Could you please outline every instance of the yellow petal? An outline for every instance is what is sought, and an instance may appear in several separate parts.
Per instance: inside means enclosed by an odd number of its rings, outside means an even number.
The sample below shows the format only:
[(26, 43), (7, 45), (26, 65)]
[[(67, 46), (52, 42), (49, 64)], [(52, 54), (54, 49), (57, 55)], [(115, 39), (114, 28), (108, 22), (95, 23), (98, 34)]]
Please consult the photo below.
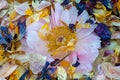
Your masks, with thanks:
[(9, 16), (10, 20), (13, 20), (17, 15), (18, 14), (14, 11), (10, 12)]
[(47, 9), (44, 9), (40, 12), (42, 12), (40, 16), (40, 18), (42, 18), (48, 16), (49, 12), (49, 9), (45, 8)]
[(73, 38), (72, 41), (71, 39), (67, 45), (68, 46), (74, 46), (76, 42), (75, 38), (74, 40)]
[(1, 48), (0, 53), (0, 60), (2, 63), (3, 58), (3, 54), (4, 50), (2, 50), (2, 46), (0, 46), (0, 50)]
[(15, 30), (15, 34), (17, 34), (18, 36), (19, 32), (18, 26), (16, 26), (14, 32)]
[(11, 21), (9, 24), (10, 29), (14, 29), (15, 27), (15, 26)]
[(38, 33), (38, 34), (40, 38), (40, 39), (45, 40), (47, 40), (47, 38), (43, 33), (39, 32)]
[(71, 65), (70, 66), (68, 69), (68, 76), (69, 74), (72, 78), (74, 72), (76, 68)]
[(76, 28), (82, 28), (81, 24), (78, 23), (76, 26)]
[(25, 12), (25, 14), (30, 16), (31, 14), (32, 16), (32, 11), (29, 7)]
[(80, 79), (82, 76), (82, 74), (80, 73), (74, 73), (73, 78), (76, 79)]
[(90, 28), (90, 23), (83, 24), (79, 24), (79, 22), (76, 26), (76, 28)]
[(63, 60), (65, 61), (63, 61), (59, 64), (64, 67), (69, 67), (70, 66), (70, 62)]
[(50, 30), (49, 29), (49, 24), (47, 23), (43, 25), (40, 29)]
[(57, 74), (58, 80), (66, 80), (67, 78), (67, 74), (64, 68), (62, 67), (57, 67)]
[(68, 51), (73, 51), (75, 48), (72, 46), (61, 46), (61, 47), (55, 50), (52, 54), (52, 56), (56, 56), (62, 54), (60, 53), (64, 53), (64, 54)]

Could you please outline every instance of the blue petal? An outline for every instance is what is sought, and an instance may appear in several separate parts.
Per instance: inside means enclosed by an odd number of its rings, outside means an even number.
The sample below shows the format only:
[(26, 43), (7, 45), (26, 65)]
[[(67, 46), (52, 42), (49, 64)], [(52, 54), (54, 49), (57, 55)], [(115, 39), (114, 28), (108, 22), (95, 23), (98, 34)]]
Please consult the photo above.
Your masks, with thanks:
[(22, 76), (21, 76), (19, 80), (25, 80), (26, 75), (29, 73), (29, 70), (26, 70)]
[(0, 34), (0, 44), (8, 44), (4, 37)]
[(12, 38), (12, 36), (13, 35), (9, 34), (8, 29), (7, 27), (1, 26), (0, 27), (0, 44), (5, 44), (6, 45), (11, 42)]
[(70, 3), (70, 1), (69, 0), (65, 0), (60, 4), (64, 6)]
[(46, 62), (46, 63), (41, 72), (44, 73), (46, 72), (48, 65), (49, 67), (49, 62)]
[(73, 24), (69, 24), (69, 28), (73, 33), (76, 29), (75, 28), (75, 25)]
[(104, 6), (108, 9), (112, 9), (111, 0), (100, 0)]
[(77, 61), (76, 62), (76, 63), (71, 66), (77, 67), (81, 64)]
[(48, 68), (48, 72), (49, 70), (52, 74), (53, 72), (54, 74), (55, 70), (54, 68)]
[(87, 23), (94, 24), (94, 21), (90, 19), (85, 22)]
[(85, 4), (81, 3), (76, 3), (76, 7), (78, 10), (78, 15), (80, 15), (85, 9)]
[(49, 74), (46, 74), (45, 78), (47, 79), (45, 80), (51, 80), (51, 78)]
[(19, 40), (24, 37), (24, 36), (26, 32), (26, 22), (24, 21), (25, 22), (21, 22), (19, 21), (17, 25), (18, 25), (19, 29), (19, 35), (18, 40)]
[(111, 35), (112, 35), (107, 25), (103, 24), (104, 23), (99, 23), (95, 30), (94, 31), (98, 34), (96, 35), (100, 36), (101, 40), (110, 40), (111, 39)]
[(0, 29), (5, 32), (8, 32), (8, 28), (3, 26), (0, 26)]
[(95, 30), (94, 30), (97, 35), (101, 38), (101, 46), (104, 47), (106, 46), (104, 45), (110, 45), (110, 41), (112, 33), (110, 31), (107, 25), (103, 24), (104, 23), (99, 23)]

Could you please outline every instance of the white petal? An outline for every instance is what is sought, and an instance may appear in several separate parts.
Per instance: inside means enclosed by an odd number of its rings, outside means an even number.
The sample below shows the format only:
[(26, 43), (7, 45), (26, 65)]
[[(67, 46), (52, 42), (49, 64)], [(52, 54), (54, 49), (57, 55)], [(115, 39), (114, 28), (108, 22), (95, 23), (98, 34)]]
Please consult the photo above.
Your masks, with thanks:
[(66, 80), (67, 79), (67, 75), (65, 69), (62, 67), (57, 67), (57, 74), (58, 80)]
[(29, 8), (30, 8), (28, 2), (24, 2), (26, 3), (23, 3), (19, 5), (15, 8), (17, 13), (19, 13), (21, 15), (25, 15), (25, 11)]
[(70, 23), (70, 21), (69, 16), (70, 18), (69, 11), (68, 10), (64, 10), (62, 13), (61, 17), (61, 21), (65, 22), (68, 26)]
[(41, 3), (36, 6), (36, 4), (32, 5), (35, 9), (37, 11), (39, 11), (51, 5), (51, 3), (47, 1), (41, 1)]
[(78, 16), (77, 20), (80, 24), (84, 24), (86, 21), (87, 20), (89, 19), (89, 15), (87, 11), (85, 10)]
[[(76, 7), (71, 7), (71, 9), (69, 11), (70, 17), (69, 15), (70, 19), (70, 23), (72, 24), (75, 24), (76, 22), (77, 17), (78, 13), (78, 9), (77, 11)], [(87, 16), (87, 15), (86, 14), (86, 16)]]

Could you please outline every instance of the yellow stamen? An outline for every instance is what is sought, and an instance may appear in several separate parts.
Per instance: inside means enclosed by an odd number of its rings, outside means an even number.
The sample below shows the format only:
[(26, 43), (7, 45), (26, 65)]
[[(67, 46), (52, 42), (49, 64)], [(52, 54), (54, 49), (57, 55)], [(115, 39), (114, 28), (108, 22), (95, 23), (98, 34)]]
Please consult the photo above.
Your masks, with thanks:
[(49, 52), (52, 52), (52, 55), (57, 55), (59, 53), (66, 52), (70, 50), (74, 50), (74, 46), (75, 46), (77, 40), (76, 36), (76, 32), (73, 33), (67, 26), (59, 26), (61, 27), (56, 27), (54, 28), (50, 31), (49, 32), (47, 36), (47, 40), (48, 42), (47, 47), (49, 48)]

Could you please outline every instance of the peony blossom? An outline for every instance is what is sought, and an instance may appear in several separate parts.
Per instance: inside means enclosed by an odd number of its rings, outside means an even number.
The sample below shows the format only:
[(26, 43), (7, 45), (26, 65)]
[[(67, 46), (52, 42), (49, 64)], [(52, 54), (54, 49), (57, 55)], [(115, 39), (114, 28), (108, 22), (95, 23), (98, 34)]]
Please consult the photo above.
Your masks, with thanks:
[[(54, 59), (58, 58), (60, 59), (68, 55), (65, 60), (71, 62), (69, 63), (75, 64), (77, 60), (80, 64), (81, 65), (78, 65), (75, 71), (78, 72), (80, 72), (84, 74), (91, 71), (92, 69), (92, 64), (98, 55), (98, 50), (100, 47), (100, 37), (98, 37), (94, 32), (95, 27), (96, 29), (96, 25), (94, 24), (86, 23), (86, 22), (89, 18), (88, 12), (84, 10), (82, 14), (78, 16), (78, 11), (74, 6), (70, 4), (72, 6), (68, 9), (66, 9), (62, 7), (59, 3), (55, 3), (54, 6), (54, 10), (52, 6), (51, 9), (51, 14), (42, 18), (38, 18), (38, 21), (34, 21), (31, 23), (27, 25), (27, 30), (26, 28), (27, 33), (26, 35), (26, 39), (24, 40), (23, 47), (26, 45), (27, 47), (23, 49), (29, 53), (38, 53), (44, 56), (47, 56), (47, 60), (51, 61)], [(27, 18), (29, 19), (31, 18)], [(28, 21), (30, 20), (26, 20)]]

